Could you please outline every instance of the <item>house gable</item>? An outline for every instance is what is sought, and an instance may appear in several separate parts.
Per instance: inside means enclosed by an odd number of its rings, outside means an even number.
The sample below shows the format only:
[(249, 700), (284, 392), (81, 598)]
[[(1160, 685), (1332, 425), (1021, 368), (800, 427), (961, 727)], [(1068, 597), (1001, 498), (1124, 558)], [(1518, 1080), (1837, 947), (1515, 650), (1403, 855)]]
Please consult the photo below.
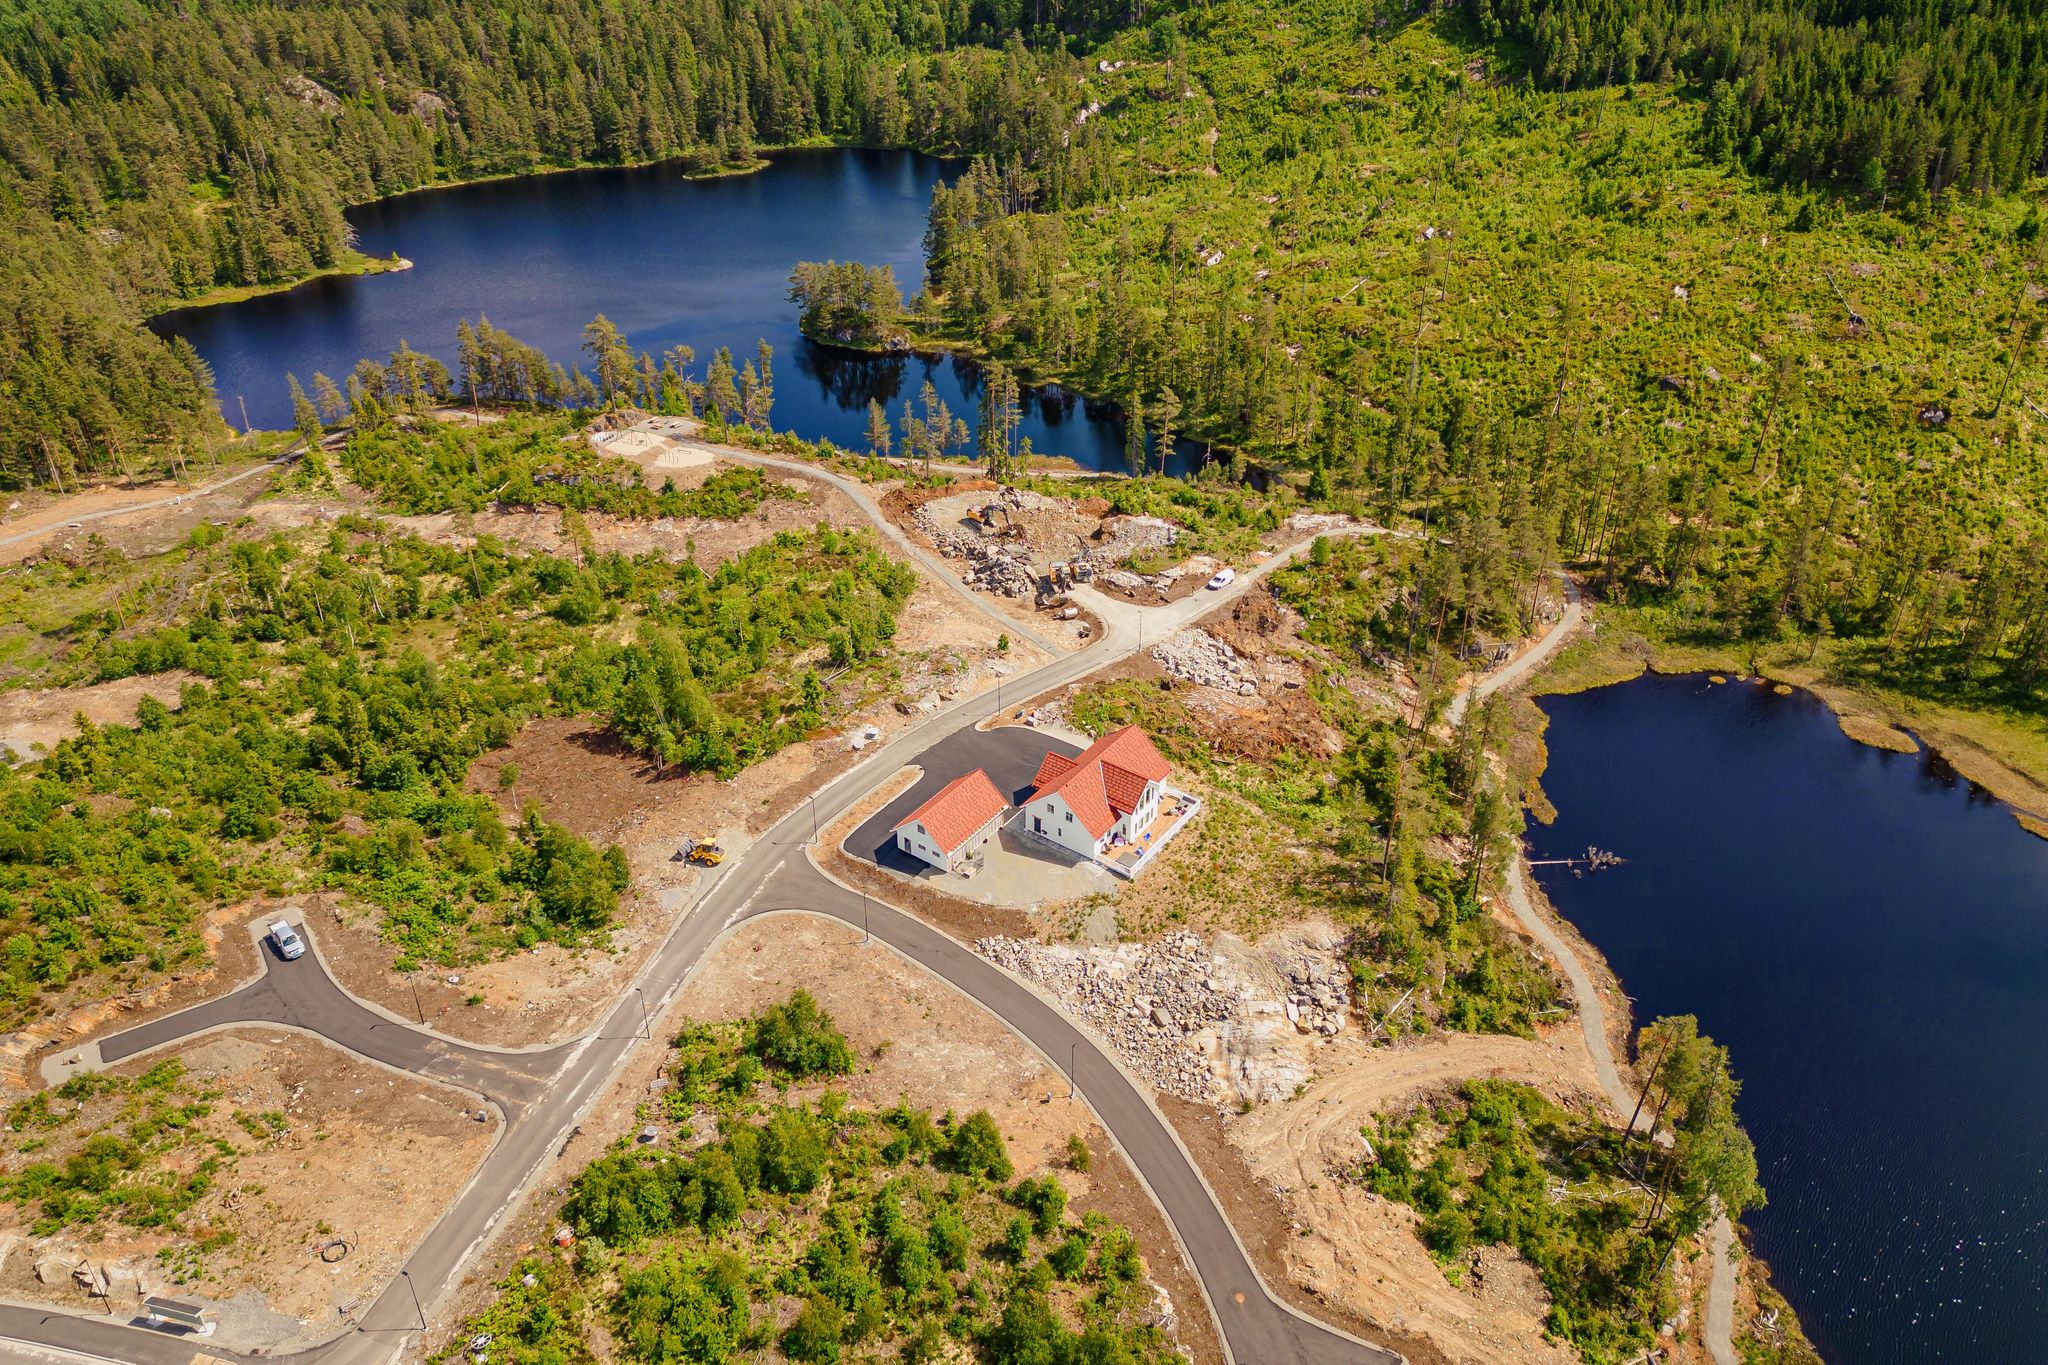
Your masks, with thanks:
[(1097, 841), (1108, 835), (1122, 818), (1139, 810), (1149, 785), (1164, 780), (1170, 770), (1146, 734), (1136, 726), (1126, 726), (1098, 740), (1074, 760), (1050, 753), (1041, 764), (1031, 801), (1038, 802), (1057, 795)]
[(949, 783), (895, 826), (896, 833), (912, 827), (923, 833), (941, 853), (951, 855), (1007, 810), (1007, 803), (983, 770), (975, 769)]

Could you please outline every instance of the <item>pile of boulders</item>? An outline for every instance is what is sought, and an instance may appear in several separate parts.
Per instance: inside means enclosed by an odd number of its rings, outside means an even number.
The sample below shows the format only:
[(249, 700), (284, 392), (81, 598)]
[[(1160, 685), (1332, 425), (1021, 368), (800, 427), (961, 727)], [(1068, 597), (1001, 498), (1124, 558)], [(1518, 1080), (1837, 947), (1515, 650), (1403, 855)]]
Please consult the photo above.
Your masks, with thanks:
[(1198, 935), (1180, 931), (1156, 941), (1095, 948), (995, 937), (976, 942), (980, 954), (1046, 990), (1070, 1013), (1088, 1022), (1131, 1070), (1157, 1088), (1197, 1103), (1268, 1102), (1288, 1098), (1311, 1078), (1316, 1048), (1346, 1029), (1352, 998), (1345, 970), (1330, 943), (1290, 935), (1287, 944), (1232, 957), (1211, 950)]
[(970, 548), (965, 555), (969, 570), (962, 578), (963, 582), (1003, 596), (1014, 598), (1031, 598), (1038, 591), (1038, 575), (1024, 558), (993, 545), (981, 545)]
[(933, 535), (934, 546), (944, 556), (964, 561), (968, 569), (962, 576), (962, 582), (1008, 597), (1027, 598), (1036, 595), (1038, 576), (1022, 552), (1000, 542), (991, 541), (971, 532), (952, 530)]
[(1255, 667), (1228, 644), (1199, 629), (1191, 628), (1176, 633), (1151, 649), (1150, 654), (1172, 678), (1248, 696), (1257, 694)]
[(1306, 533), (1318, 534), (1351, 527), (1359, 523), (1347, 514), (1297, 512), (1289, 516), (1284, 523), (1285, 530), (1295, 534)]
[(1336, 934), (1292, 934), (1259, 950), (1218, 953), (1193, 933), (1178, 932), (1154, 942), (1092, 948), (997, 937), (981, 939), (975, 946), (986, 958), (1047, 990), (1067, 1012), (1088, 1022), (1129, 1069), (1157, 1088), (1198, 1103), (1270, 1102), (1289, 1098), (1311, 1079), (1317, 1050), (1347, 1027), (1352, 997)]
[(979, 939), (976, 950), (997, 964), (1045, 988), (1068, 1009), (1092, 1025), (1130, 1068), (1155, 1087), (1195, 1102), (1215, 1103), (1219, 1087), (1212, 1063), (1204, 1053), (1187, 1044), (1187, 1036), (1228, 1022), (1237, 1005), (1234, 983), (1217, 975), (1222, 965), (1193, 933), (1171, 933), (1157, 942), (1097, 950), (997, 937)]
[(1105, 519), (1097, 533), (1094, 544), (1088, 548), (1086, 557), (1100, 565), (1114, 565), (1143, 550), (1175, 545), (1178, 541), (1179, 529), (1174, 523), (1156, 517), (1132, 515), (1118, 515)]
[(1283, 1012), (1299, 1032), (1333, 1036), (1342, 1030), (1351, 1008), (1350, 982), (1343, 966), (1307, 953), (1297, 953), (1281, 966), (1288, 985)]

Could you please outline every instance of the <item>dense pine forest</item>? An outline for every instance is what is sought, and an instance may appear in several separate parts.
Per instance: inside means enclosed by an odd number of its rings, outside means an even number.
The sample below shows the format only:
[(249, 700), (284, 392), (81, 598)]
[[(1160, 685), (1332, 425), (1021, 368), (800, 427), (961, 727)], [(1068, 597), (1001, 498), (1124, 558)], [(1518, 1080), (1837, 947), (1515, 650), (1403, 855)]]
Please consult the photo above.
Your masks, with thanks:
[(1014, 37), (1018, 15), (1002, 6), (837, 5), (791, 0), (763, 4), (513, 3), (422, 10), (393, 4), (53, 4), (7, 0), (0, 8), (0, 291), (0, 479), (64, 481), (74, 471), (169, 465), (171, 448), (203, 438), (214, 425), (203, 367), (187, 348), (164, 344), (135, 325), (143, 314), (224, 286), (274, 285), (344, 264), (351, 252), (343, 206), (439, 182), (567, 166), (679, 159), (697, 171), (750, 165), (757, 147), (826, 140), (1027, 158), (1054, 182), (1084, 186), (1098, 175), (1085, 139), (1066, 136), (1073, 82), (1047, 78), (1071, 64), (1056, 46), (1027, 50)]
[(1918, 203), (1952, 185), (1980, 192), (2021, 189), (2028, 177), (2048, 172), (2048, 83), (2043, 61), (2048, 22), (2035, 4), (1785, 3), (1781, 0), (1662, 0), (1626, 5), (1587, 0), (1477, 0), (1473, 10), (1484, 33), (1529, 44), (1533, 71), (1544, 83), (1565, 90), (1641, 79), (1694, 81), (1712, 90), (1703, 143), (1710, 155), (1738, 157), (1759, 170), (1801, 183), (1828, 181), (1878, 197), (1894, 193)]
[(1157, 433), (1180, 432), (1306, 475), (1311, 497), (1455, 526), (1472, 564), (1532, 555), (1591, 564), (1613, 599), (1653, 608), (1665, 633), (1849, 643), (1876, 672), (2000, 698), (2032, 698), (2048, 665), (2048, 568), (2041, 549), (2039, 216), (2023, 197), (2044, 158), (2043, 18), (2029, 6), (1476, 0), (1438, 10), (1340, 0), (1164, 7), (771, 3), (601, 6), (520, 0), (423, 12), (382, 4), (22, 4), (0, 8), (0, 478), (16, 485), (167, 466), (219, 432), (202, 363), (138, 326), (146, 312), (226, 287), (275, 284), (351, 263), (345, 204), (439, 182), (560, 166), (676, 159), (695, 171), (748, 165), (760, 147), (826, 140), (978, 154), (978, 168), (934, 203), (920, 328), (1127, 405)]

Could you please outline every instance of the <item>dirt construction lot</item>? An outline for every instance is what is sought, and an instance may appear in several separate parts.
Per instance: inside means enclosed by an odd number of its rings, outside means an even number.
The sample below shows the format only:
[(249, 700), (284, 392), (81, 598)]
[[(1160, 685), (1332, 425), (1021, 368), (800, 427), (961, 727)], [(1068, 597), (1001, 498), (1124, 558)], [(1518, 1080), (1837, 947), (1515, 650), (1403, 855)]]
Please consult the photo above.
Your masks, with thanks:
[(1287, 1242), (1285, 1260), (1289, 1279), (1314, 1294), (1404, 1338), (1420, 1337), (1452, 1360), (1570, 1365), (1578, 1356), (1543, 1336), (1548, 1300), (1534, 1269), (1508, 1248), (1485, 1248), (1454, 1286), (1414, 1233), (1420, 1215), (1347, 1182), (1340, 1174), (1363, 1158), (1361, 1131), (1380, 1112), (1473, 1077), (1498, 1077), (1530, 1084), (1565, 1102), (1588, 1101), (1599, 1092), (1579, 1029), (1564, 1025), (1541, 1041), (1498, 1036), (1438, 1035), (1393, 1047), (1370, 1048), (1346, 1038), (1323, 1054), (1318, 1076), (1292, 1099), (1259, 1107), (1227, 1123), (1226, 1135), (1259, 1185), (1280, 1201), (1299, 1235)]
[[(113, 1070), (122, 1080), (90, 1092), (49, 1092), (10, 1110), (6, 1165), (15, 1172), (32, 1162), (64, 1163), (89, 1140), (111, 1135), (142, 1154), (132, 1179), (184, 1180), (203, 1173), (211, 1185), (170, 1227), (134, 1228), (112, 1214), (41, 1237), (31, 1233), (34, 1205), (0, 1204), (0, 1297), (83, 1312), (132, 1310), (150, 1293), (205, 1299), (219, 1323), (218, 1344), (233, 1349), (291, 1349), (334, 1335), (381, 1288), (479, 1163), (498, 1131), (495, 1120), (478, 1122), (472, 1097), (401, 1076), (294, 1033), (253, 1026), (216, 1034)], [(160, 1085), (166, 1060), (181, 1064), (184, 1074)], [(94, 1281), (108, 1292), (92, 1297), (87, 1286)]]

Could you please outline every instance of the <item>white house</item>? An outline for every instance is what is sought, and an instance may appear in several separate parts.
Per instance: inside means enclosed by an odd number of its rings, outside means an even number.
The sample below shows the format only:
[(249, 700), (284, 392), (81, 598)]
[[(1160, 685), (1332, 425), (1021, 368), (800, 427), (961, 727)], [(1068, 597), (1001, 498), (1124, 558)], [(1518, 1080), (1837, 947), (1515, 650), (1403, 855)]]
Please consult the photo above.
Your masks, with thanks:
[(1031, 797), (1021, 808), (1019, 827), (1083, 858), (1102, 859), (1118, 844), (1136, 843), (1155, 820), (1169, 767), (1146, 734), (1135, 725), (1106, 734), (1074, 759), (1049, 752), (1039, 767)]
[(994, 836), (1008, 810), (1008, 803), (984, 771), (977, 768), (947, 784), (894, 828), (898, 848), (936, 868), (949, 872), (955, 870)]

